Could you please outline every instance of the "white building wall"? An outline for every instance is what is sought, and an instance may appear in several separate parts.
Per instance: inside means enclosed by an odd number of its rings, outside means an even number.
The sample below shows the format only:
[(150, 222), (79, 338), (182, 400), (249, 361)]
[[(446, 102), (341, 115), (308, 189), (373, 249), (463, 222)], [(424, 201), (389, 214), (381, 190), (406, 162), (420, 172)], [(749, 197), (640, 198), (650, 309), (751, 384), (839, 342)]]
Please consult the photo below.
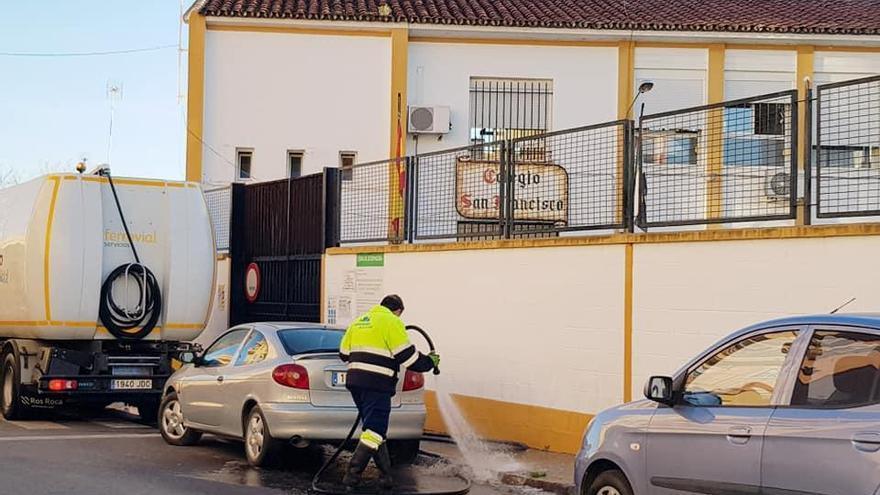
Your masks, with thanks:
[(339, 166), (339, 151), (357, 151), (359, 162), (386, 158), (389, 150), (391, 49), (389, 37), (310, 35), (286, 33), (239, 32), (208, 30), (206, 37), (203, 172), (206, 183), (226, 183), (234, 179), (237, 147), (254, 149), (252, 171), (255, 181), (287, 177), (287, 150), (304, 150), (303, 174), (314, 173), (327, 166)]
[[(327, 255), (324, 281), (328, 300), (351, 295), (345, 288), (363, 283), (369, 290), (379, 278), (382, 288), (372, 300), (358, 300), (354, 306), (376, 304), (384, 293), (399, 293), (406, 303), (405, 323), (419, 325), (429, 332), (442, 356), (442, 387), (450, 393), (592, 414), (622, 400), (623, 376), (622, 360), (623, 342), (624, 246), (604, 246), (590, 248), (550, 248), (385, 254), (385, 268), (361, 268), (362, 279), (357, 277), (355, 255)], [(348, 324), (357, 311), (353, 308), (347, 316), (337, 312), (337, 324)]]
[[(418, 42), (413, 42), (409, 44), (408, 79), (408, 97), (410, 105), (442, 105), (451, 107), (452, 130), (440, 140), (435, 136), (421, 136), (418, 143), (419, 153), (469, 145), (470, 77), (548, 79), (553, 81), (552, 118), (550, 125), (556, 130), (615, 120), (617, 115), (618, 49), (613, 47), (540, 46)], [(412, 154), (415, 150), (415, 144), (410, 137), (406, 152)]]
[(633, 397), (640, 397), (643, 385), (650, 375), (671, 374), (696, 354), (731, 332), (762, 320), (789, 315), (826, 313), (853, 297), (858, 298), (844, 312), (875, 311), (880, 305), (880, 282), (875, 275), (880, 269), (880, 259), (870, 255), (880, 249), (880, 237), (834, 238), (647, 244), (634, 246), (633, 308)]

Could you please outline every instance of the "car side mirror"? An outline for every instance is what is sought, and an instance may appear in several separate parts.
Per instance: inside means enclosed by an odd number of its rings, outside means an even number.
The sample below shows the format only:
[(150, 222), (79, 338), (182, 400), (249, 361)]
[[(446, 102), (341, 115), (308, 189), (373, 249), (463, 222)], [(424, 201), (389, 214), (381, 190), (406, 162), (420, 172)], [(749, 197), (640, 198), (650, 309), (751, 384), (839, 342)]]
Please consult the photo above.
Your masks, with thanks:
[(674, 405), (674, 387), (672, 378), (664, 376), (652, 376), (646, 384), (644, 394), (646, 398), (655, 402), (670, 406)]
[(178, 360), (185, 364), (192, 364), (195, 366), (199, 366), (200, 359), (194, 352), (190, 351), (187, 351), (179, 353)]

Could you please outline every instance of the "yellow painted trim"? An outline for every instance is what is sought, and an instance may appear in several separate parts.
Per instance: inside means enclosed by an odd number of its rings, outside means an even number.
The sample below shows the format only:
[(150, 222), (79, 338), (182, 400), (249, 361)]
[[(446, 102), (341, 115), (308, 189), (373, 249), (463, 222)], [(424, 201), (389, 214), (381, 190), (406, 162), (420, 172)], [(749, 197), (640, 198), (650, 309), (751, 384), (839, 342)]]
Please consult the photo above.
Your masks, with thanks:
[(815, 46), (813, 50), (818, 51), (848, 52), (862, 53), (880, 53), (880, 46), (875, 46), (871, 47), (865, 46), (840, 46), (823, 45), (819, 46)]
[(204, 123), (205, 51), (205, 40), (206, 24), (205, 17), (194, 12), (189, 18), (188, 75), (186, 153), (186, 177), (188, 181), (201, 182), (202, 178), (202, 144)]
[(456, 37), (415, 36), (410, 38), (411, 43), (465, 44), (486, 45), (540, 46), (567, 47), (598, 47), (611, 48), (619, 46), (619, 42), (611, 41), (565, 40), (537, 39), (488, 38)]
[[(723, 152), (723, 110), (719, 108), (709, 111), (707, 135), (708, 142), (706, 159), (707, 217), (711, 219), (721, 218), (723, 211), (723, 197), (722, 178), (724, 157)], [(724, 102), (725, 62), (725, 44), (713, 44), (708, 47), (708, 73), (707, 82), (708, 104)], [(710, 224), (709, 229), (721, 228), (721, 224)]]
[[(408, 49), (409, 30), (405, 28), (396, 28), (391, 30), (391, 85), (389, 158), (396, 158), (398, 146), (397, 137), (397, 126), (399, 117), (402, 136), (400, 158), (406, 157), (407, 103)], [(399, 193), (400, 170), (405, 172), (405, 165), (391, 161), (388, 167), (388, 237), (394, 242), (399, 242), (403, 240), (404, 208), (404, 202)], [(399, 234), (395, 239), (393, 234), (392, 222), (396, 217), (398, 220)]]
[(624, 402), (630, 402), (632, 398), (633, 368), (633, 249), (633, 244), (630, 243), (625, 245), (624, 276), (624, 317), (623, 321), (624, 343), (624, 357), (623, 384), (624, 388), (623, 393)]
[(52, 234), (57, 197), (61, 182), (55, 176), (47, 178), (53, 183), (45, 234), (44, 257), (43, 263), (44, 301), (45, 318), (50, 321), (52, 320), (51, 313), (50, 278), (50, 254)]
[(627, 41), (618, 43), (618, 119), (625, 119), (629, 118), (629, 114), (628, 110), (634, 96), (635, 73), (634, 64), (634, 43)]
[[(796, 80), (798, 91), (798, 101), (804, 102), (806, 97), (807, 84), (806, 82), (807, 78), (811, 83), (814, 79), (814, 72), (815, 50), (814, 46), (799, 46), (797, 49), (797, 57)], [(807, 128), (806, 112), (800, 111), (798, 114), (798, 141), (799, 145), (798, 154), (798, 168), (799, 172), (803, 173), (805, 166), (806, 154), (810, 152), (805, 147), (807, 133), (813, 131)], [(803, 225), (806, 223), (805, 214), (805, 210), (801, 201), (796, 211), (796, 221), (797, 225)], [(801, 108), (805, 108), (804, 103), (801, 103)]]
[[(99, 325), (95, 322), (71, 321), (35, 320), (26, 320), (16, 321), (0, 321), (0, 327), (20, 326), (31, 327), (71, 327), (104, 329), (105, 327)], [(162, 328), (173, 329), (197, 329), (204, 328), (204, 324), (198, 323), (168, 323)]]
[[(584, 430), (593, 416), (577, 412), (454, 394), (452, 398), (461, 410), (463, 415), (481, 437), (495, 440), (516, 441), (536, 449), (573, 454), (579, 450)], [(449, 433), (439, 409), (436, 392), (426, 390), (425, 397), (427, 416), (425, 429), (432, 432)]]
[[(115, 185), (154, 187), (166, 187), (175, 188), (198, 187), (194, 184), (183, 182), (174, 182), (158, 180), (138, 179), (114, 178), (113, 181)], [(106, 184), (110, 182), (106, 177), (89, 176), (84, 176), (80, 177), (73, 175), (63, 175), (63, 179), (69, 181), (77, 181), (99, 183)]]
[(713, 45), (706, 43), (697, 43), (675, 42), (656, 42), (641, 41), (636, 42), (637, 48), (670, 48), (693, 49), (708, 49)]
[(713, 230), (633, 234), (617, 234), (559, 238), (533, 239), (493, 240), (453, 243), (352, 246), (331, 248), (326, 251), (326, 255), (350, 255), (362, 253), (421, 253), (472, 250), (532, 248), (573, 247), (599, 245), (649, 244), (696, 242), (714, 242), (760, 240), (797, 239), (867, 236), (880, 236), (880, 223), (864, 223), (862, 224), (839, 224), (835, 225)]
[(392, 30), (388, 29), (376, 30), (342, 29), (331, 29), (309, 28), (289, 26), (266, 26), (244, 25), (220, 25), (211, 23), (207, 25), (207, 30), (212, 31), (239, 32), (254, 32), (284, 34), (313, 35), (340, 36), (375, 37), (387, 37), (392, 36)]

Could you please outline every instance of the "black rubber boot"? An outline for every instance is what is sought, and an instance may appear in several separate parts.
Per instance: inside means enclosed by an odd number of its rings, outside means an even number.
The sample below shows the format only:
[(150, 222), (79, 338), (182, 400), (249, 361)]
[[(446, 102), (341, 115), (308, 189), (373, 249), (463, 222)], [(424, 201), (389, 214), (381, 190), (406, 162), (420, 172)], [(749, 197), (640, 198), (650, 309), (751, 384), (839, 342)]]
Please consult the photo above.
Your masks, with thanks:
[(360, 483), (362, 473), (366, 468), (371, 458), (375, 452), (364, 444), (359, 442), (355, 451), (353, 454), (348, 467), (342, 481), (346, 488), (346, 491), (351, 492)]
[(374, 458), (376, 465), (380, 471), (380, 475), (378, 481), (379, 488), (385, 491), (389, 491), (395, 486), (391, 474), (391, 469), (392, 465), (387, 445), (387, 442), (381, 444), (378, 450), (374, 454)]

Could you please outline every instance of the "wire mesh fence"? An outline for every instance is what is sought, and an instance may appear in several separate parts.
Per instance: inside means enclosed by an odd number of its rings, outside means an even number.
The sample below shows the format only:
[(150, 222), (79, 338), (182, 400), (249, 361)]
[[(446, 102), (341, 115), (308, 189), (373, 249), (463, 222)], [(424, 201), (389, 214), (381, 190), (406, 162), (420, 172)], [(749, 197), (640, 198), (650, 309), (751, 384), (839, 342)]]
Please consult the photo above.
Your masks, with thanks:
[(637, 223), (644, 228), (649, 227), (790, 219), (795, 217), (797, 200), (797, 128), (798, 104), (795, 90), (699, 107), (645, 116), (640, 119), (639, 185), (638, 189), (639, 209)]
[(607, 123), (513, 140), (509, 148), (510, 161), (513, 165), (508, 196), (511, 203), (509, 218), (513, 225), (513, 232), (558, 232), (598, 229), (624, 228), (627, 216), (627, 178), (631, 169), (630, 157), (632, 124), (629, 120)]
[(342, 170), (340, 182), (340, 243), (359, 243), (387, 241), (392, 242), (401, 242), (405, 235), (404, 203), (406, 192), (406, 157), (354, 165), (351, 169)]
[(230, 245), (231, 197), (231, 187), (227, 187), (205, 190), (204, 195), (213, 228), (215, 240), (215, 246), (218, 252), (228, 252)]
[(413, 238), (418, 240), (437, 239), (457, 240), (495, 238), (504, 235), (506, 192), (503, 178), (506, 171), (505, 151), (508, 141), (499, 141), (414, 156), (414, 176), (409, 179), (412, 187), (410, 215), (412, 219), (411, 227)]
[(817, 114), (815, 146), (813, 150), (816, 167), (816, 199), (817, 217), (823, 218), (880, 215), (880, 76), (817, 86), (816, 98)]

